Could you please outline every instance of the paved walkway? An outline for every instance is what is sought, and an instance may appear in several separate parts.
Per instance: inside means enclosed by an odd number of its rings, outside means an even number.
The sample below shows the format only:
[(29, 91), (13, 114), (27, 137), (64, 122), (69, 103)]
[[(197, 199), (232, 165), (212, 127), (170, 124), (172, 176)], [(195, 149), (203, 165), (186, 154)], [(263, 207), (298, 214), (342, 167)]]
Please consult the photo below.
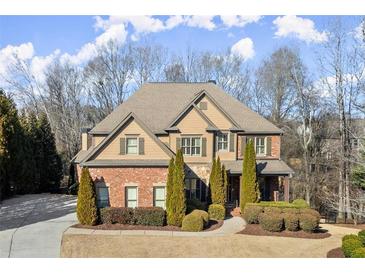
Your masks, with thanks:
[(222, 226), (215, 230), (204, 232), (195, 232), (173, 231), (149, 230), (99, 230), (89, 229), (73, 228), (71, 227), (66, 230), (64, 234), (72, 234), (89, 235), (93, 234), (98, 235), (127, 235), (131, 236), (146, 235), (156, 236), (189, 237), (207, 237), (224, 236), (234, 234), (244, 229), (246, 224), (246, 222), (240, 217), (232, 217), (232, 218), (225, 220)]
[(0, 205), (0, 257), (59, 257), (62, 235), (65, 229), (73, 224), (77, 223), (75, 211), (76, 197), (67, 195), (47, 194), (33, 194), (27, 195), (17, 196), (13, 198), (4, 200)]

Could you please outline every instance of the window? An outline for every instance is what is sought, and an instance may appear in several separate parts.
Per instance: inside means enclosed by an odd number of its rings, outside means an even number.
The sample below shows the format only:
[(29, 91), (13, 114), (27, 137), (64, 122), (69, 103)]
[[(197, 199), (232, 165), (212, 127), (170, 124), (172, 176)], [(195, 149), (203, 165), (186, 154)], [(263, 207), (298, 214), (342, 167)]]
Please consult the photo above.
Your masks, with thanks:
[(132, 208), (137, 207), (138, 202), (137, 201), (137, 187), (126, 187), (126, 207), (128, 207)]
[(108, 207), (109, 205), (109, 188), (107, 187), (96, 187), (97, 203), (97, 207), (100, 208)]
[(202, 110), (207, 110), (207, 102), (200, 102), (199, 104), (199, 108)]
[(205, 201), (206, 197), (206, 185), (202, 180), (198, 179), (185, 179), (185, 194), (187, 199), (191, 199), (193, 198), (197, 199), (201, 201)]
[(256, 137), (255, 140), (255, 144), (256, 154), (259, 155), (265, 155), (265, 137)]
[(154, 206), (157, 207), (163, 207), (161, 208), (165, 209), (165, 199), (166, 195), (165, 192), (165, 188), (164, 186), (162, 187), (155, 187), (153, 188), (154, 194)]
[(127, 143), (126, 149), (127, 147), (126, 152), (128, 154), (138, 154), (138, 138), (134, 137), (132, 138), (127, 138), (127, 140), (126, 145)]
[(183, 154), (183, 155), (190, 156), (200, 156), (201, 152), (201, 138), (199, 137), (183, 137), (182, 140), (181, 147)]
[(217, 138), (217, 145), (218, 151), (221, 150), (226, 150), (224, 151), (228, 150), (228, 133), (218, 133)]

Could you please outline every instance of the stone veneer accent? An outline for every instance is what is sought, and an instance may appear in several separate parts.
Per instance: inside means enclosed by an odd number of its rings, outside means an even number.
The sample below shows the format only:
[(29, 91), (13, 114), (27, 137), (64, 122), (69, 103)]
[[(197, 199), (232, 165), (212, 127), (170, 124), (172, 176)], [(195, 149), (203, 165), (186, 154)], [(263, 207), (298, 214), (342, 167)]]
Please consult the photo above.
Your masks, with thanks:
[(159, 167), (90, 167), (89, 170), (92, 178), (96, 185), (102, 183), (109, 187), (109, 191), (110, 207), (125, 207), (125, 186), (138, 186), (138, 207), (149, 207), (153, 206), (153, 187), (158, 185), (165, 186), (166, 184), (168, 169)]

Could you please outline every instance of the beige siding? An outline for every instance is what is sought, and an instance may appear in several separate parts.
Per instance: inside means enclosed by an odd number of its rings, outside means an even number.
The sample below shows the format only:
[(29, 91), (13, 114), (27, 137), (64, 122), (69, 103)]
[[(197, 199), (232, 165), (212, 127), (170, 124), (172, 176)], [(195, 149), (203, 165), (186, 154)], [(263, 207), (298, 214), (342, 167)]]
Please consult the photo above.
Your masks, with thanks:
[(82, 149), (81, 147), (82, 150), (87, 150), (88, 148), (88, 134), (86, 133), (82, 133), (81, 135), (81, 139), (82, 147), (81, 145)]
[(99, 136), (93, 136), (93, 142), (94, 146), (96, 146), (100, 144), (106, 137), (107, 136), (101, 136), (97, 135)]
[(228, 133), (228, 150), (226, 151), (217, 151), (216, 154), (217, 158), (219, 156), (221, 160), (236, 160), (237, 142), (236, 143), (237, 136), (238, 135), (234, 133), (233, 135), (234, 141), (234, 152), (230, 152), (230, 146), (229, 148), (230, 142), (230, 132), (226, 132), (224, 133)]
[(176, 138), (181, 137), (185, 135), (195, 135), (205, 137), (207, 141), (206, 148), (207, 146), (207, 157), (185, 156), (184, 157), (185, 162), (190, 163), (202, 162), (202, 163), (206, 162), (210, 162), (212, 158), (213, 148), (213, 134), (206, 131), (208, 124), (200, 115), (194, 108), (176, 125), (179, 129), (181, 133), (174, 133), (170, 134), (170, 143), (172, 151), (176, 151)]
[[(169, 157), (155, 141), (134, 121), (129, 122), (117, 136), (94, 158), (100, 160), (102, 159), (104, 160), (117, 159), (169, 159)], [(144, 138), (144, 155), (120, 155), (120, 140), (123, 136), (124, 138), (128, 135), (137, 135)]]
[(214, 103), (209, 100), (210, 99), (205, 96), (197, 103), (199, 108), (199, 102), (205, 102), (207, 105), (207, 109), (202, 111), (218, 128), (223, 130), (227, 130), (232, 127), (232, 124), (226, 116), (216, 107)]
[(170, 145), (170, 138), (167, 134), (166, 136), (158, 136), (158, 138), (160, 141), (168, 146)]

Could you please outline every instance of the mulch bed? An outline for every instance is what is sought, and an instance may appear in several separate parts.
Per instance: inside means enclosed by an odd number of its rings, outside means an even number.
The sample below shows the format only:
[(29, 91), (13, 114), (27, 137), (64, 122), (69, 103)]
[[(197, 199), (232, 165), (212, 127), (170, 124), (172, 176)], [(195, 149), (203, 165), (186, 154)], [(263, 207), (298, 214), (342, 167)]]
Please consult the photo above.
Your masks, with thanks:
[(345, 258), (344, 254), (341, 248), (339, 248), (341, 247), (330, 250), (327, 254), (327, 258)]
[(237, 233), (238, 234), (252, 235), (259, 236), (268, 236), (289, 237), (296, 238), (317, 239), (322, 239), (327, 238), (331, 236), (331, 234), (327, 232), (327, 230), (320, 229), (315, 232), (311, 233), (308, 233), (301, 230), (296, 232), (290, 231), (285, 230), (281, 232), (270, 232), (263, 229), (261, 227), (259, 224), (248, 224), (245, 229)]
[[(168, 225), (164, 226), (150, 226), (138, 225), (116, 224), (101, 224), (93, 226), (77, 224), (74, 225), (70, 227), (98, 230), (150, 230), (171, 231), (181, 231), (181, 227), (171, 226)], [(203, 230), (203, 232), (210, 231), (217, 229), (223, 225), (223, 221), (216, 221), (210, 220), (207, 227)]]

